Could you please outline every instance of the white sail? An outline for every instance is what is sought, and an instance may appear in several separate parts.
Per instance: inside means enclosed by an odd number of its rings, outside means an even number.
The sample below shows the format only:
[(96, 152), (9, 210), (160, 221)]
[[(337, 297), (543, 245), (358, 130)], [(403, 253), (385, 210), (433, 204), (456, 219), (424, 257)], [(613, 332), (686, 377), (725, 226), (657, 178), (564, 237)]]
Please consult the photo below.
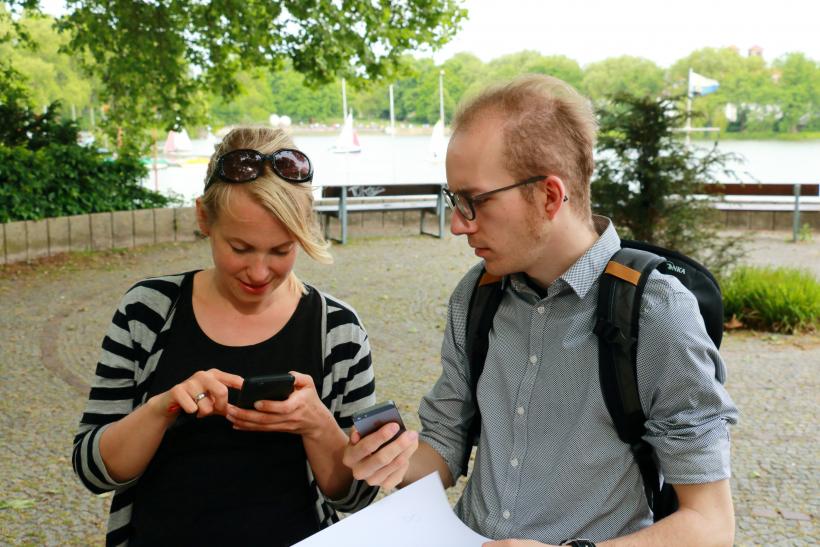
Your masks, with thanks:
[(446, 151), (447, 142), (445, 136), (444, 119), (439, 119), (434, 126), (433, 129), (430, 142), (430, 151), (431, 155), (434, 160), (440, 160), (444, 158)]
[(353, 126), (353, 118), (352, 113), (348, 113), (340, 133), (332, 150), (335, 153), (356, 153), (361, 152), (358, 136)]
[(163, 150), (165, 154), (183, 153), (192, 151), (193, 146), (186, 130), (184, 128), (179, 132), (173, 131), (169, 131)]

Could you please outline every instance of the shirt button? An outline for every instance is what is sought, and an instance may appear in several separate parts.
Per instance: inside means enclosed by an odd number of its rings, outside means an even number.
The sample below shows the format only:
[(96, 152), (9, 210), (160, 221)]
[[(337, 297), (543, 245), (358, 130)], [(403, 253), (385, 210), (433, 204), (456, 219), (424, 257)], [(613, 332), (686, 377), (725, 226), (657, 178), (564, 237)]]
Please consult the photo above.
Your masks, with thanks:
[(510, 463), (513, 468), (517, 467), (519, 463), (517, 459), (518, 458), (514, 458), (510, 460)]
[(537, 356), (533, 355), (531, 355), (529, 359), (530, 363), (535, 364), (537, 361)]
[(520, 407), (517, 407), (516, 411), (518, 415), (523, 415), (524, 413), (524, 409), (522, 406), (518, 406)]
[(502, 514), (502, 515), (504, 519), (509, 519), (510, 517), (510, 512), (505, 510)]
[(545, 312), (545, 307), (543, 306), (539, 306), (537, 309), (538, 313), (543, 315)]

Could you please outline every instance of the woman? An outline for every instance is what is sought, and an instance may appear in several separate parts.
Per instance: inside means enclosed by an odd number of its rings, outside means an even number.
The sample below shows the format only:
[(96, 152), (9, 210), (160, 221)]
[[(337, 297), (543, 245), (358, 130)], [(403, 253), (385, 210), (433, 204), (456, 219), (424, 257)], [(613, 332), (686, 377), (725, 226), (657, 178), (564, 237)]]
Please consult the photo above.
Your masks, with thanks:
[[(332, 262), (312, 212), (312, 165), (284, 132), (266, 128), (238, 128), (227, 135), (209, 162), (205, 191), (196, 204), (199, 228), (210, 240), (214, 265), (211, 269), (143, 280), (126, 292), (103, 341), (101, 357), (73, 452), (73, 466), (81, 480), (94, 494), (114, 490), (107, 536), (107, 545), (186, 545), (191, 544), (290, 545), (338, 520), (334, 509), (350, 512), (371, 502), (377, 490), (354, 479), (341, 460), (352, 413), (374, 403), (374, 382), (367, 336), (353, 309), (300, 281), (292, 271), (299, 247), (319, 262)], [(294, 390), (286, 401), (260, 401), (249, 411), (231, 404), (245, 377), (289, 372), (295, 377)]]

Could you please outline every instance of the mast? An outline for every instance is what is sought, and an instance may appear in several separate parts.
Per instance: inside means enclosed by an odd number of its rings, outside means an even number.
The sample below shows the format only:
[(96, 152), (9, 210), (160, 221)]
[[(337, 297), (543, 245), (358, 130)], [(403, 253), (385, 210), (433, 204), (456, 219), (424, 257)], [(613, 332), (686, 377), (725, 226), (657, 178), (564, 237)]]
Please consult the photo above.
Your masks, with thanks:
[(688, 74), (687, 87), (687, 101), (686, 124), (685, 130), (686, 132), (686, 137), (685, 141), (687, 148), (691, 143), (691, 118), (692, 96), (692, 87), (691, 83), (692, 77), (692, 70), (690, 66)]
[(444, 110), (443, 87), (443, 82), (444, 70), (440, 70), (439, 83), (440, 107), (440, 119), (443, 125), (445, 120), (444, 117)]
[(346, 119), (347, 117), (347, 108), (346, 89), (346, 85), (345, 78), (342, 78), (342, 90), (343, 112), (343, 118)]
[(389, 87), (389, 95), (390, 117), (390, 134), (395, 136), (395, 126), (394, 103), (394, 98), (393, 87), (392, 83)]

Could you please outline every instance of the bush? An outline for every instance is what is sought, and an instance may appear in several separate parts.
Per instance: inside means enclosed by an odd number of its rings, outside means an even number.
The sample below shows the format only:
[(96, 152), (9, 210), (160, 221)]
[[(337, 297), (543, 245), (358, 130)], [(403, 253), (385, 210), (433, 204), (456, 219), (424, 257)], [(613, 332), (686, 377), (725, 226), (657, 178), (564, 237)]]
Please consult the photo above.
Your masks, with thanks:
[(820, 283), (810, 272), (791, 268), (753, 267), (740, 267), (731, 273), (722, 283), (724, 314), (727, 319), (734, 317), (747, 327), (791, 334), (795, 332), (816, 330), (820, 324)]
[(30, 108), (11, 102), (0, 105), (0, 157), (0, 222), (20, 220), (37, 220), (49, 217), (167, 206), (172, 200), (140, 185), (147, 173), (147, 169), (136, 156), (124, 154), (116, 159), (106, 157), (94, 150), (77, 145), (77, 128), (71, 121), (60, 121), (55, 114), (57, 103), (53, 104), (41, 115), (34, 114)]
[(596, 170), (591, 189), (592, 211), (611, 218), (622, 237), (641, 240), (678, 251), (696, 258), (718, 276), (730, 267), (742, 254), (736, 238), (721, 238), (717, 232), (721, 228), (719, 214), (710, 201), (702, 197), (704, 184), (733, 178), (733, 174), (727, 167), (736, 157), (719, 151), (716, 144), (705, 153), (685, 145), (679, 133), (674, 131), (685, 123), (682, 114), (676, 110), (676, 101), (671, 98), (636, 97), (618, 95), (603, 103), (598, 111), (601, 129), (597, 149)]

